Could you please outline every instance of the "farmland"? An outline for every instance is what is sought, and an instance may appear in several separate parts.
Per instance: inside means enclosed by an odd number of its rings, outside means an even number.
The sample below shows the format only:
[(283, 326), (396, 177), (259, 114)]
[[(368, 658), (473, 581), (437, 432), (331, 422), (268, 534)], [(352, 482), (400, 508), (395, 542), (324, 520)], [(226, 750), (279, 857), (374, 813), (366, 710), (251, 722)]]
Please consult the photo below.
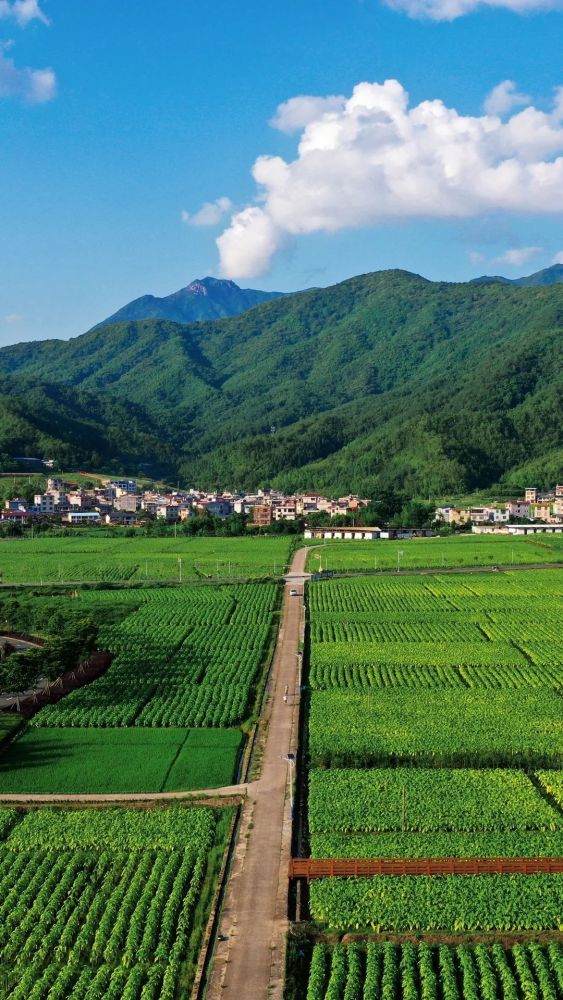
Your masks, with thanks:
[[(558, 857), (563, 853), (563, 716), (561, 710), (563, 663), (561, 593), (563, 574), (557, 570), (492, 574), (360, 577), (311, 583), (308, 594), (310, 616), (308, 753), (308, 830), (311, 855), (316, 858), (439, 857)], [(406, 934), (536, 931), (560, 929), (563, 906), (563, 877), (556, 875), (452, 875), (317, 879), (310, 884), (310, 916), (321, 926), (339, 932), (357, 929)], [(332, 971), (327, 970), (326, 996), (340, 997), (340, 987), (330, 990)], [(387, 995), (392, 999), (400, 988), (396, 983)]]
[(351, 571), (360, 573), (372, 573), (384, 570), (412, 570), (428, 568), (435, 569), (457, 567), (468, 567), (559, 562), (563, 560), (563, 538), (559, 536), (544, 536), (540, 538), (511, 536), (464, 535), (449, 537), (438, 537), (427, 539), (359, 541), (341, 540), (322, 542), (309, 542), (312, 548), (307, 563), (309, 572), (315, 572), (321, 567), (330, 571)]
[(492, 1000), (501, 995), (512, 1000), (529, 1000), (540, 996), (544, 1000), (555, 1000), (563, 987), (563, 948), (556, 942), (543, 946), (536, 943), (520, 944), (506, 950), (501, 944), (452, 947), (448, 945), (433, 946), (423, 943), (418, 945), (408, 942), (401, 945), (370, 943), (330, 947), (323, 944), (316, 944), (308, 965), (305, 989), (298, 995), (309, 1000), (345, 1000), (362, 997), (368, 998), (381, 997), (386, 1000), (401, 996), (406, 1000), (436, 1000), (437, 996), (449, 1000), (459, 1000), (460, 996), (472, 1000)]
[[(89, 686), (77, 690), (55, 705), (47, 706), (34, 719), (34, 726), (181, 726), (232, 726), (242, 722), (249, 711), (252, 691), (269, 642), (278, 593), (274, 583), (219, 587), (199, 586), (138, 590), (139, 607), (119, 623), (102, 628), (98, 635), (98, 644), (113, 654), (113, 661), (106, 674)], [(113, 592), (84, 593), (80, 599), (85, 609), (94, 611), (98, 600), (113, 602)], [(135, 592), (127, 591), (127, 600), (131, 600)]]
[(315, 880), (310, 886), (310, 909), (315, 919), (339, 931), (368, 928), (374, 931), (417, 932), (443, 931), (468, 932), (541, 930), (559, 929), (563, 910), (563, 877), (559, 875), (455, 875), (438, 877), (414, 876), (339, 879), (330, 878)]
[(0, 759), (0, 790), (4, 792), (39, 793), (78, 793), (172, 791), (227, 785), (235, 782), (242, 738), (239, 726), (252, 715), (274, 633), (275, 612), (279, 601), (278, 585), (269, 583), (231, 585), (194, 585), (116, 590), (74, 590), (58, 596), (34, 596), (35, 606), (45, 605), (50, 614), (67, 610), (102, 619), (110, 607), (115, 619), (99, 626), (97, 644), (114, 656), (108, 670), (101, 677), (40, 710)]
[(242, 737), (240, 730), (119, 728), (113, 729), (71, 728), (65, 729), (31, 728), (0, 756), (0, 794), (77, 794), (132, 793), (193, 790), (231, 784), (235, 780)]
[(2, 961), (1, 1000), (15, 1000), (98, 997), (133, 1000), (186, 996), (206, 917), (209, 894), (205, 887), (206, 878), (212, 880), (222, 853), (230, 812), (220, 816), (209, 809), (162, 809), (152, 812), (115, 809), (107, 810), (43, 810), (22, 815), (11, 809), (0, 813), (0, 953)]
[(280, 576), (287, 564), (293, 540), (287, 536), (218, 538), (152, 537), (127, 537), (121, 534), (112, 536), (90, 532), (63, 538), (39, 536), (33, 539), (0, 539), (0, 584), (35, 583), (102, 582), (158, 580), (185, 580), (247, 579)]

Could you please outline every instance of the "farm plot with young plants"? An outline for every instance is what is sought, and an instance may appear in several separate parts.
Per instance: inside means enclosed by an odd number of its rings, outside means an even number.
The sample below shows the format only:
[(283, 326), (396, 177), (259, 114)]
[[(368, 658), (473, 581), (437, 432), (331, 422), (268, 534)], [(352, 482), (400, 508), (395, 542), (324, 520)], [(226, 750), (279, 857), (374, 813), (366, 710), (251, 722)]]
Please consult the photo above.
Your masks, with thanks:
[(159, 809), (152, 812), (115, 809), (101, 810), (43, 810), (20, 815), (13, 810), (0, 820), (2, 835), (0, 846), (0, 999), (10, 1000), (83, 1000), (96, 997), (118, 1000), (172, 1000), (188, 996), (191, 973), (207, 915), (201, 897), (206, 879), (214, 877), (213, 856), (222, 853), (228, 816), (219, 819), (211, 809)]
[[(310, 623), (308, 749), (308, 828), (310, 853), (314, 858), (441, 857), (561, 857), (563, 853), (563, 574), (557, 570), (501, 573), (354, 578), (313, 582), (307, 587)], [(550, 931), (563, 929), (563, 877), (558, 875), (415, 876), (317, 879), (310, 884), (310, 914), (322, 925), (341, 932), (359, 928), (396, 933)], [(343, 973), (340, 956), (326, 981), (326, 996), (340, 996), (328, 984)]]

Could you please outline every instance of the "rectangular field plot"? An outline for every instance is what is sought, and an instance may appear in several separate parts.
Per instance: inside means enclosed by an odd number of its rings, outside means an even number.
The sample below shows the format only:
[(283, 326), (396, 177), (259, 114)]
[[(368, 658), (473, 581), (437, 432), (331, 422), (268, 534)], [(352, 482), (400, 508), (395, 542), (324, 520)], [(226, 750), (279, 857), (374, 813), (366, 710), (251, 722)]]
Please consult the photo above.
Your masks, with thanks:
[(451, 690), (418, 692), (406, 690), (379, 690), (371, 696), (334, 691), (312, 692), (309, 732), (310, 752), (313, 766), (366, 766), (390, 763), (399, 763), (435, 766), (562, 766), (563, 720), (560, 696), (548, 691), (482, 691)]
[(482, 944), (456, 946), (405, 943), (399, 946), (389, 943), (363, 942), (332, 947), (316, 943), (309, 958), (297, 945), (292, 953), (299, 955), (299, 966), (291, 970), (302, 990), (299, 995), (314, 1000), (384, 997), (388, 1000), (434, 1000), (439, 997), (455, 1000), (490, 1000), (501, 996), (515, 1000), (529, 1000), (533, 996), (552, 1000), (560, 994), (563, 965), (563, 950), (559, 941), (543, 945), (533, 942), (506, 949), (499, 943), (488, 946)]
[(186, 989), (186, 960), (193, 961), (201, 939), (206, 916), (205, 907), (197, 908), (207, 878), (212, 882), (224, 842), (229, 811), (219, 820), (211, 809), (160, 809), (150, 813), (139, 810), (44, 810), (15, 816), (8, 836), (0, 845), (0, 922), (0, 1000), (29, 1000), (33, 997), (72, 1000), (86, 996), (134, 1000), (178, 996), (181, 980)]
[(309, 782), (309, 828), (312, 833), (333, 832), (345, 833), (403, 831), (427, 832), (548, 831), (563, 829), (563, 815), (546, 801), (523, 772), (506, 769), (493, 770), (422, 768), (382, 768), (362, 770), (338, 769), (311, 771)]
[(372, 833), (356, 834), (328, 833), (312, 834), (310, 838), (311, 857), (320, 859), (343, 858), (429, 858), (532, 857), (563, 857), (563, 830), (553, 832), (524, 831), (520, 832), (456, 833), (433, 832), (429, 833)]
[(414, 876), (363, 878), (329, 878), (313, 880), (310, 886), (310, 910), (314, 919), (335, 930), (370, 929), (376, 931), (440, 931), (467, 932), (476, 931), (558, 930), (563, 910), (563, 875), (466, 875), (461, 876)]
[[(265, 583), (227, 586), (194, 586), (127, 591), (129, 600), (135, 600), (137, 606), (120, 622), (100, 627), (97, 646), (114, 654), (111, 666), (104, 675), (92, 683), (72, 692), (56, 704), (46, 706), (32, 719), (35, 727), (103, 727), (130, 726), (155, 727), (233, 727), (250, 713), (257, 683), (268, 651), (279, 593), (277, 585)], [(86, 613), (95, 614), (96, 605), (113, 601), (113, 591), (81, 592), (79, 599), (62, 597), (56, 602), (58, 607), (81, 605)]]
[(508, 689), (542, 688), (563, 689), (563, 612), (559, 595), (563, 578), (561, 571), (526, 571), (507, 574), (462, 574), (454, 576), (378, 577), (330, 580), (312, 584), (308, 589), (311, 646), (309, 682), (314, 691), (336, 689), (368, 692), (378, 688), (429, 688)]
[(463, 537), (402, 540), (395, 541), (381, 540), (372, 541), (336, 540), (312, 547), (307, 560), (307, 569), (313, 573), (321, 566), (333, 571), (341, 570), (374, 572), (376, 568), (380, 570), (396, 570), (398, 552), (400, 567), (406, 569), (469, 567), (521, 564), (539, 564), (562, 561), (563, 555), (563, 539), (559, 536), (544, 536), (540, 539), (535, 538), (501, 537), (468, 535)]
[(140, 728), (70, 729), (29, 729), (0, 755), (0, 794), (81, 794), (125, 793), (191, 790), (231, 784), (234, 780), (241, 738), (240, 731), (211, 731), (203, 729), (194, 731), (178, 728), (156, 729)]
[(68, 538), (5, 539), (0, 542), (0, 583), (22, 583), (107, 582), (145, 580), (247, 579), (281, 575), (288, 563), (292, 537), (190, 538), (164, 538), (111, 536), (93, 532)]

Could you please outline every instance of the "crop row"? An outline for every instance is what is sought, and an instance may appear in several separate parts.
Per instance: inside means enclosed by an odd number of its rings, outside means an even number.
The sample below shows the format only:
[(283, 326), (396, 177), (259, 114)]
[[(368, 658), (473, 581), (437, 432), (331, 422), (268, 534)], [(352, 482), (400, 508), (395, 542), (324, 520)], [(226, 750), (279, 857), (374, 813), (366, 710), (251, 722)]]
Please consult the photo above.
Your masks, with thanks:
[[(317, 623), (314, 619), (311, 625), (311, 642), (316, 643), (323, 642), (352, 643), (421, 642), (472, 643), (470, 644), (487, 642), (487, 638), (476, 624), (459, 619), (453, 614), (450, 621), (442, 615), (438, 619), (415, 622), (398, 620), (383, 622), (376, 620), (357, 622), (348, 622), (338, 621)], [(499, 638), (505, 639), (504, 635)]]
[(544, 946), (535, 943), (517, 945), (507, 950), (501, 944), (452, 947), (448, 945), (433, 947), (425, 943), (417, 945), (407, 942), (400, 946), (370, 942), (366, 944), (338, 945), (331, 949), (323, 944), (315, 944), (308, 974), (306, 1000), (438, 1000), (496, 1000), (501, 996), (509, 1000), (556, 1000), (563, 991), (563, 949), (557, 941)]
[(310, 887), (310, 910), (314, 919), (336, 930), (370, 928), (375, 931), (447, 931), (454, 932), (544, 930), (560, 930), (563, 910), (563, 875), (484, 875), (479, 876), (394, 876), (371, 878), (329, 878), (313, 880)]
[(0, 974), (0, 1000), (90, 1000), (161, 1000), (175, 1000), (181, 977), (181, 963), (172, 962), (168, 964), (136, 965), (127, 968), (104, 965), (97, 967), (86, 967), (82, 965), (51, 963), (43, 967), (34, 964), (27, 966), (23, 975), (20, 967), (4, 968)]
[(324, 833), (312, 834), (310, 838), (311, 857), (320, 859), (345, 858), (417, 858), (440, 857), (450, 858), (499, 857), (563, 857), (563, 831), (551, 832), (523, 831), (513, 832), (505, 830), (501, 832), (475, 833), (454, 833), (450, 832), (414, 833), (409, 832), (344, 834), (340, 833)]
[(384, 688), (438, 689), (443, 688), (484, 688), (488, 689), (545, 688), (563, 689), (563, 666), (557, 665), (552, 667), (536, 666), (524, 663), (520, 666), (454, 666), (450, 665), (434, 666), (406, 666), (378, 664), (353, 665), (338, 663), (320, 666), (316, 662), (311, 668), (309, 679), (313, 690), (323, 690), (338, 689), (371, 693), (371, 689)]
[(379, 665), (409, 667), (415, 666), (518, 667), (527, 663), (523, 653), (507, 642), (419, 642), (401, 641), (375, 642), (348, 642), (321, 642), (313, 647), (311, 658), (311, 668), (330, 666), (334, 664), (359, 665)]
[(563, 829), (563, 816), (545, 800), (523, 772), (508, 769), (496, 770), (417, 768), (380, 768), (360, 770), (339, 769), (311, 771), (309, 783), (309, 827), (312, 833), (328, 832), (407, 831), (425, 832), (438, 831), (468, 832), (546, 830)]

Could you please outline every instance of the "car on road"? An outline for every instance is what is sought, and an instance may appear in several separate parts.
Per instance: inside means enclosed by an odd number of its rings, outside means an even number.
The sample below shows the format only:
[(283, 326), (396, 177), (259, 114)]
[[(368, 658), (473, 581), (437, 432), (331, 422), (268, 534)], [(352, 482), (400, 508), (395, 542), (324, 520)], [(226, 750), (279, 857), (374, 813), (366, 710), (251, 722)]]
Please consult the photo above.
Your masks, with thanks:
[(299, 596), (298, 592), (297, 590), (292, 588), (291, 590), (290, 588), (290, 596)]

